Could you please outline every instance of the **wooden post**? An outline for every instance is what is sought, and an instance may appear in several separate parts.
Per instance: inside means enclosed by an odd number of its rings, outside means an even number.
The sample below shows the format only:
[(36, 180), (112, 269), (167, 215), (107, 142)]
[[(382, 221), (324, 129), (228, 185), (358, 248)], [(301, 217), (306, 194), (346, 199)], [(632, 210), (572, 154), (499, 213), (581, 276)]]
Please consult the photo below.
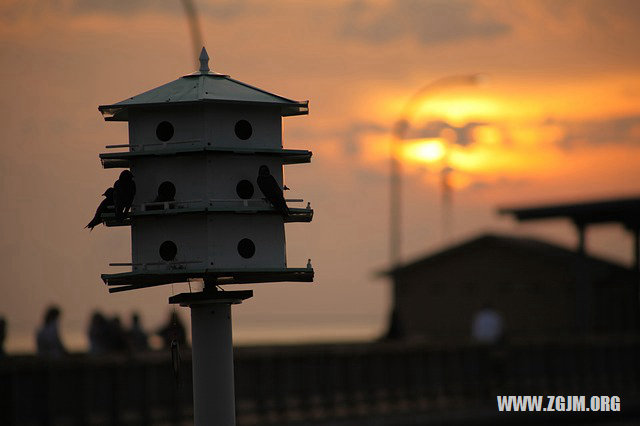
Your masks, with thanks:
[(632, 227), (633, 238), (634, 256), (634, 269), (636, 273), (640, 274), (640, 224), (637, 224)]

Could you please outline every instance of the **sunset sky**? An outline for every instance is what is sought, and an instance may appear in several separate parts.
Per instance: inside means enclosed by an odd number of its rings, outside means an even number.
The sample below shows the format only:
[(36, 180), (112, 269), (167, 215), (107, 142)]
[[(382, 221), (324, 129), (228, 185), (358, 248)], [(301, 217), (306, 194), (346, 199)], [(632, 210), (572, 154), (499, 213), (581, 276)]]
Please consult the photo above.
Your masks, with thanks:
[[(403, 259), (409, 260), (486, 231), (531, 235), (571, 247), (576, 241), (572, 227), (561, 221), (522, 225), (497, 215), (495, 207), (640, 195), (640, 2), (632, 0), (530, 1), (399, 0), (391, 1), (195, 1), (212, 70), (289, 98), (310, 101), (310, 115), (284, 119), (284, 147), (311, 149), (314, 154), (311, 165), (295, 165), (285, 168), (289, 196), (311, 201), (316, 214), (313, 223), (286, 225), (289, 266), (304, 266), (310, 257), (316, 270), (316, 283), (254, 284), (255, 297), (234, 309), (234, 331), (237, 342), (301, 341), (316, 338), (372, 338), (383, 331), (389, 306), (389, 285), (375, 274), (388, 266), (388, 168), (391, 131), (411, 96), (435, 81), (452, 76), (479, 75), (477, 83), (441, 85), (426, 91), (411, 111), (409, 130), (404, 144)], [(102, 169), (98, 157), (105, 145), (127, 143), (127, 124), (104, 122), (96, 106), (120, 101), (196, 70), (186, 17), (178, 0), (84, 1), (4, 0), (0, 2), (0, 110), (3, 146), (0, 161), (1, 226), (0, 265), (2, 269), (0, 311), (9, 323), (8, 350), (32, 350), (34, 332), (48, 303), (61, 305), (63, 338), (71, 347), (82, 348), (91, 310), (98, 308), (110, 315), (120, 314), (126, 324), (132, 309), (139, 309), (147, 329), (157, 328), (169, 312), (166, 298), (187, 288), (181, 285), (110, 295), (98, 275), (109, 271), (108, 263), (130, 260), (129, 228), (97, 228), (91, 233), (84, 229), (103, 193), (120, 171)], [(588, 231), (588, 251), (627, 264), (632, 256), (630, 236), (619, 227), (605, 226)], [(454, 192), (449, 228), (444, 229), (440, 176), (446, 168)]]

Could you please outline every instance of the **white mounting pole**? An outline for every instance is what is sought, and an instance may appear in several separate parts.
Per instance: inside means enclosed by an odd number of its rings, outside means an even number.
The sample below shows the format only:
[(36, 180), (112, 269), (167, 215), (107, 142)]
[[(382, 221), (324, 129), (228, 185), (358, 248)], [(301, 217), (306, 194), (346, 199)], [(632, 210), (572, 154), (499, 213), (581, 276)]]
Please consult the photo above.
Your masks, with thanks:
[(204, 291), (197, 293), (183, 293), (171, 297), (168, 303), (176, 303), (191, 308), (192, 334), (192, 354), (194, 421), (194, 426), (235, 426), (235, 401), (231, 305), (240, 303), (254, 294), (251, 290), (233, 291), (217, 291), (214, 286), (206, 283)]
[(235, 426), (235, 409), (231, 310), (230, 301), (191, 305), (192, 335), (193, 392), (194, 406), (194, 426), (212, 425), (229, 426)]

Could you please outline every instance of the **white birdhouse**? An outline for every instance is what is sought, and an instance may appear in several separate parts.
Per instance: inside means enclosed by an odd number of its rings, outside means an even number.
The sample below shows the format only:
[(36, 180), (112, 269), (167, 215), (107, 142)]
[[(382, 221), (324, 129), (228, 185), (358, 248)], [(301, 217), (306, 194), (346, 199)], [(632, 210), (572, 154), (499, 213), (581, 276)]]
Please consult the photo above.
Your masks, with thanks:
[(129, 144), (107, 146), (121, 150), (100, 155), (104, 168), (129, 168), (134, 176), (136, 192), (129, 218), (117, 221), (112, 213), (104, 215), (108, 226), (131, 226), (131, 263), (113, 263), (114, 266), (131, 266), (131, 271), (101, 275), (112, 292), (201, 278), (219, 284), (281, 281), (313, 281), (313, 272), (310, 263), (300, 268), (289, 268), (286, 261), (285, 222), (311, 222), (313, 212), (309, 205), (294, 207), (301, 199), (286, 200), (290, 213), (284, 214), (259, 188), (257, 180), (261, 167), (266, 166), (281, 191), (284, 187), (283, 165), (310, 162), (311, 151), (282, 149), (282, 117), (308, 113), (308, 101), (298, 102), (275, 95), (209, 70), (207, 54), (203, 47), (199, 71), (118, 103), (98, 107), (107, 121), (127, 121), (129, 126)]

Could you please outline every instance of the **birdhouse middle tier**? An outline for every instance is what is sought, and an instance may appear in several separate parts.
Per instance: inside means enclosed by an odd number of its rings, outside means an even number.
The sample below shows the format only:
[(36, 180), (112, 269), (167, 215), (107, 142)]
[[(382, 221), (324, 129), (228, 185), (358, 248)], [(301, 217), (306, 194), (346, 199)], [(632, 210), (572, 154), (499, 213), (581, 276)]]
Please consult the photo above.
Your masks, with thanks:
[(312, 153), (304, 150), (232, 150), (203, 148), (195, 149), (164, 149), (153, 153), (124, 152), (100, 154), (104, 168), (123, 167), (130, 168), (135, 178), (136, 186), (133, 213), (153, 212), (163, 205), (158, 203), (170, 202), (184, 208), (202, 207), (239, 208), (259, 209), (269, 205), (263, 202), (264, 196), (255, 184), (261, 166), (266, 166), (280, 187), (284, 188), (283, 166), (287, 164), (305, 163), (310, 161)]

